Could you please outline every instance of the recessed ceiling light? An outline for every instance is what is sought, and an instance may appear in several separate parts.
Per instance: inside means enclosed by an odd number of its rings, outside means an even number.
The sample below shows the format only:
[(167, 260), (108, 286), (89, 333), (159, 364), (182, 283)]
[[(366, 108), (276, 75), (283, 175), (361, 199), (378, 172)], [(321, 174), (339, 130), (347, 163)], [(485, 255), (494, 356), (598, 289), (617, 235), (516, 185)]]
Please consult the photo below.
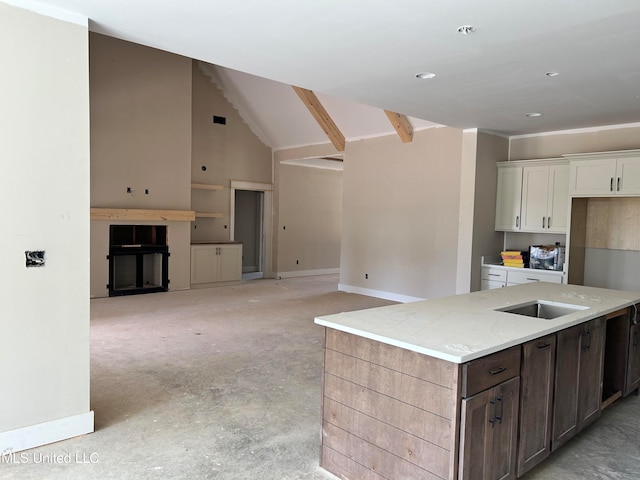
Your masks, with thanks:
[(435, 77), (436, 75), (435, 73), (429, 72), (420, 72), (420, 73), (415, 74), (416, 78), (425, 79), (431, 79)]
[(538, 117), (542, 116), (542, 114), (537, 112), (530, 112), (525, 114), (527, 115), (525, 116), (530, 117)]
[(458, 26), (457, 31), (460, 33), (466, 35), (468, 35), (474, 32), (475, 30), (475, 28), (471, 25), (463, 25), (459, 27)]
[(544, 74), (549, 77), (554, 77), (559, 75), (559, 72), (551, 71), (547, 72)]

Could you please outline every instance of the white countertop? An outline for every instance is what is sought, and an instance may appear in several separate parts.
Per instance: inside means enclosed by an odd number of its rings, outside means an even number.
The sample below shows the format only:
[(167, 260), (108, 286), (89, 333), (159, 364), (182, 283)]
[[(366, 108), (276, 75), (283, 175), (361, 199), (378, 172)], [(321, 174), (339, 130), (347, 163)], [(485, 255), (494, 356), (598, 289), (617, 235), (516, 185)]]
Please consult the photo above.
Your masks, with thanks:
[[(544, 282), (533, 283), (440, 298), (412, 303), (395, 305), (319, 317), (314, 320), (316, 324), (353, 334), (456, 363), (463, 363), (504, 349), (590, 320), (640, 302), (640, 293)], [(566, 304), (579, 305), (588, 308), (550, 320), (534, 318), (495, 310), (499, 308), (525, 303), (533, 300), (541, 300)]]

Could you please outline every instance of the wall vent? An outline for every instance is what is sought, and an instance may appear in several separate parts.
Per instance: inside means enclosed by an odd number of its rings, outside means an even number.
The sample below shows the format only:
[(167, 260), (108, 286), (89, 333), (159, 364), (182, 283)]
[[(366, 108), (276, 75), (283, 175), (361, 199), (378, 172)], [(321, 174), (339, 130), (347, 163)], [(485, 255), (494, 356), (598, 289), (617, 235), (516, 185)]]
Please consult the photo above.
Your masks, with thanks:
[(216, 124), (226, 125), (226, 117), (218, 116), (213, 115), (213, 123)]

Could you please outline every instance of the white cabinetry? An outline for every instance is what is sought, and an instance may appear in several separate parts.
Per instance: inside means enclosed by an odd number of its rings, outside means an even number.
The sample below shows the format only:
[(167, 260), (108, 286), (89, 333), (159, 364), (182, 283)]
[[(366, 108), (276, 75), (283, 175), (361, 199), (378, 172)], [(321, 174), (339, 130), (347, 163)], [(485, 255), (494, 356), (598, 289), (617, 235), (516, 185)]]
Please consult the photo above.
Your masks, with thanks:
[(498, 167), (495, 230), (502, 231), (512, 231), (519, 230), (520, 223), (522, 182), (522, 166), (504, 166), (499, 164)]
[(236, 283), (241, 281), (242, 275), (242, 244), (236, 243), (222, 244), (201, 244), (191, 245), (191, 285), (198, 285), (217, 284), (226, 283)]
[(569, 165), (564, 163), (559, 165), (539, 165), (523, 167), (523, 177), (521, 216), (521, 223), (520, 230), (530, 232), (566, 233), (569, 195), (568, 189), (569, 175)]
[(507, 282), (507, 270), (501, 267), (483, 266), (481, 270), (481, 289), (485, 290), (505, 287)]
[(640, 195), (640, 150), (631, 152), (611, 152), (607, 154), (597, 154), (571, 155), (570, 172), (570, 186), (569, 191), (572, 196), (633, 196)]
[(544, 161), (532, 161), (502, 162), (498, 163), (498, 175), (496, 205), (496, 220), (495, 229), (499, 231), (514, 231), (538, 233), (566, 233), (569, 195), (568, 191), (569, 173), (569, 166), (567, 161), (562, 159), (548, 159)]
[(483, 264), (481, 270), (481, 290), (485, 290), (527, 283), (540, 282), (540, 281), (552, 283), (566, 283), (566, 274), (560, 271), (551, 271), (523, 268), (506, 267), (499, 265), (489, 265)]

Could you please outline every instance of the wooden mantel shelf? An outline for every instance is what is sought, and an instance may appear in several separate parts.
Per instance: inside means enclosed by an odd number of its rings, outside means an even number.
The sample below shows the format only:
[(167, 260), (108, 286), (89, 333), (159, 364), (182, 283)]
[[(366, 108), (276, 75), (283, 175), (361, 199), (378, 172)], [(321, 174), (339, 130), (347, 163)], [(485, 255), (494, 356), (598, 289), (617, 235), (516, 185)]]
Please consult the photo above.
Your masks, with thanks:
[(90, 220), (130, 220), (177, 221), (195, 221), (195, 212), (190, 210), (167, 210), (145, 209), (131, 209), (109, 208), (90, 208)]

